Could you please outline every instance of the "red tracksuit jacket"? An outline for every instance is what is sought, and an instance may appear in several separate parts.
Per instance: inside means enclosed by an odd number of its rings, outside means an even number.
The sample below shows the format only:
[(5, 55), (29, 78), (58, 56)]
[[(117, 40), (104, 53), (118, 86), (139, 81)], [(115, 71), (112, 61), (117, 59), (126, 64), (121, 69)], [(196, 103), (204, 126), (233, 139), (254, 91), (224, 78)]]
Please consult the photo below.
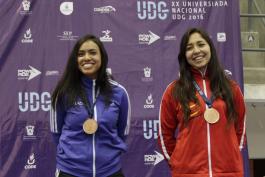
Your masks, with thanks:
[[(218, 122), (214, 124), (210, 124), (205, 121), (203, 117), (203, 114), (207, 106), (197, 91), (196, 94), (201, 106), (196, 105), (193, 103), (189, 103), (191, 111), (191, 119), (188, 123), (188, 126), (184, 126), (183, 113), (180, 104), (172, 95), (172, 91), (176, 82), (176, 80), (167, 86), (163, 95), (160, 107), (159, 126), (159, 143), (163, 153), (170, 166), (173, 177), (243, 177), (243, 166), (242, 157), (240, 151), (243, 147), (245, 143), (245, 106), (243, 97), (239, 87), (236, 83), (233, 83), (232, 90), (234, 98), (234, 105), (239, 114), (238, 121), (234, 123), (227, 124), (226, 109), (225, 102), (219, 98), (213, 102), (213, 107), (220, 113), (220, 118)], [(202, 77), (201, 73), (193, 70), (194, 78), (202, 90), (209, 99), (211, 95), (210, 84), (206, 73), (206, 77)], [(177, 137), (174, 136), (176, 128), (178, 128), (178, 132)]]

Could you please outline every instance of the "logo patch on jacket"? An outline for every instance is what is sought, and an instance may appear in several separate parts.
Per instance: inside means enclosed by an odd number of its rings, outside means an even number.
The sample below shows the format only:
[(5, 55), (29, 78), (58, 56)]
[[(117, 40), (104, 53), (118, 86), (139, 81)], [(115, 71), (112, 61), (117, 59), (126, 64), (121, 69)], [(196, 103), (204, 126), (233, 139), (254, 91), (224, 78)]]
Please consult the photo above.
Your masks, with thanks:
[(82, 101), (77, 101), (76, 103), (75, 101), (75, 106), (83, 106), (84, 105)]
[(189, 104), (190, 114), (190, 118), (194, 118), (201, 115), (201, 110), (200, 105), (193, 102), (190, 102)]

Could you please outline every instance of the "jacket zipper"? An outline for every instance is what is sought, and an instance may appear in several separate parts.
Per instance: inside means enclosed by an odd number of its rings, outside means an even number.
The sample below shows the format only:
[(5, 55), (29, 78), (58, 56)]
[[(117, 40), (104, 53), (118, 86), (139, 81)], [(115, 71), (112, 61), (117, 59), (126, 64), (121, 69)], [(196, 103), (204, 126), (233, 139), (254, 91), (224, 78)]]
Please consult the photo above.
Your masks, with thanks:
[[(210, 125), (207, 121), (207, 139), (208, 155), (208, 163), (209, 173), (209, 177), (212, 177), (213, 176), (212, 171), (212, 166), (211, 151), (211, 147), (210, 132)], [(207, 97), (207, 92), (205, 79), (203, 79), (203, 82), (204, 92)], [(207, 103), (206, 105), (206, 109), (208, 109)]]
[[(92, 142), (93, 158), (93, 177), (96, 177), (96, 158), (95, 143), (95, 132), (93, 135)], [(96, 99), (95, 96), (96, 80), (93, 80), (92, 95), (92, 101), (93, 103), (97, 100), (94, 99)], [(93, 115), (95, 120), (97, 121), (97, 115), (96, 104), (93, 109), (94, 109), (94, 115)]]

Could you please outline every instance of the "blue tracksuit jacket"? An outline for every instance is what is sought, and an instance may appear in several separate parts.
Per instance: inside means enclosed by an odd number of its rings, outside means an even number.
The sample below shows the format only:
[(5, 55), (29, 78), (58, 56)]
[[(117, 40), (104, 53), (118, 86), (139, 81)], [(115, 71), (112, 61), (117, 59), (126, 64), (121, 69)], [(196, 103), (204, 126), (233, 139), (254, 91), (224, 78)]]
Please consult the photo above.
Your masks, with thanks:
[[(57, 100), (56, 109), (51, 111), (50, 122), (51, 131), (57, 146), (57, 153), (56, 157), (57, 161), (57, 169), (64, 171), (78, 177), (106, 177), (118, 171), (121, 167), (121, 160), (120, 162), (121, 153), (126, 151), (125, 138), (129, 131), (130, 115), (131, 110), (128, 93), (121, 85), (116, 82), (111, 80), (111, 82), (113, 89), (113, 96), (109, 107), (105, 107), (103, 99), (99, 93), (94, 108), (94, 117), (98, 124), (98, 129), (95, 134), (91, 135), (86, 134), (83, 130), (83, 123), (89, 117), (83, 102), (79, 101), (69, 109), (65, 109), (64, 104), (61, 100)], [(82, 82), (84, 85), (87, 96), (91, 105), (95, 98), (95, 80), (92, 80), (86, 77), (82, 77)]]

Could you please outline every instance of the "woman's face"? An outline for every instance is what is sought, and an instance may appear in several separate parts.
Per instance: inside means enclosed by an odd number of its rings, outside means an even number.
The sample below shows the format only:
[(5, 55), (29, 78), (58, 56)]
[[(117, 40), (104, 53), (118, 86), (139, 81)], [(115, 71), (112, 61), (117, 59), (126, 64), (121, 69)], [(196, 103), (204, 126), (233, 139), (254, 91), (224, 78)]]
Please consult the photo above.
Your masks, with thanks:
[(211, 53), (209, 44), (206, 41), (199, 33), (195, 32), (196, 33), (191, 34), (188, 41), (186, 48), (186, 56), (187, 62), (194, 68), (203, 71), (206, 67), (209, 62), (211, 57)]
[(97, 44), (94, 42), (90, 40), (88, 40), (82, 44), (78, 52), (77, 60), (79, 69), (82, 73), (92, 79), (96, 79), (97, 77), (98, 70), (100, 69), (101, 65), (101, 55), (100, 50)]

